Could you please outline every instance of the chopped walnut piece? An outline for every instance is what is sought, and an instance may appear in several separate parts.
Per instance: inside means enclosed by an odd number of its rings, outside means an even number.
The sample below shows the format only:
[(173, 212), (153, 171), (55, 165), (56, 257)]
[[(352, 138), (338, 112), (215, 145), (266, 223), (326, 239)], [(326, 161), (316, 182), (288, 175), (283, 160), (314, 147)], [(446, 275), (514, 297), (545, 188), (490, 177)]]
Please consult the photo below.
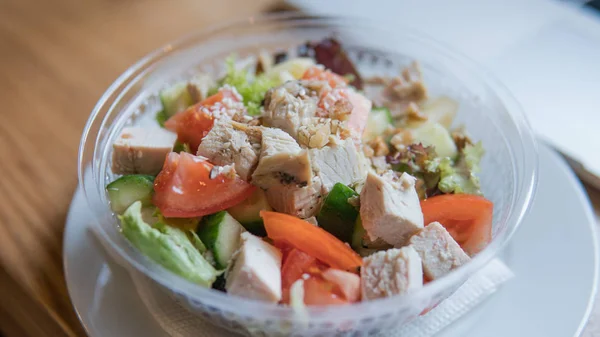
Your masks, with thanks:
[(364, 80), (365, 84), (372, 85), (376, 85), (383, 86), (389, 83), (389, 78), (384, 77), (380, 76), (372, 76), (374, 77), (365, 78)]
[(360, 197), (359, 195), (356, 195), (349, 197), (347, 200), (348, 203), (353, 206), (357, 208), (361, 207), (360, 206)]
[(374, 156), (374, 150), (368, 145), (363, 145), (363, 152), (365, 156), (365, 157), (370, 158)]
[(320, 118), (317, 117), (304, 120), (302, 125), (298, 128), (298, 142), (301, 146), (309, 148), (322, 148), (323, 146), (330, 145), (351, 137), (351, 131), (346, 128), (344, 123), (338, 120), (327, 118)]
[(422, 81), (414, 82), (410, 82), (406, 81), (399, 77), (394, 77), (390, 82), (384, 89), (384, 94), (392, 100), (398, 100), (419, 101), (423, 100), (427, 96), (426, 88)]
[(389, 152), (389, 148), (382, 136), (377, 136), (377, 137), (369, 141), (368, 144), (373, 150), (374, 152), (374, 156), (385, 156), (390, 153)]
[(250, 126), (258, 126), (262, 125), (262, 117), (260, 116), (253, 116), (245, 115), (241, 113), (238, 112), (232, 117), (232, 121), (240, 123), (249, 125)]
[(400, 130), (391, 138), (390, 143), (395, 149), (399, 151), (403, 151), (407, 145), (413, 144), (414, 140), (411, 130), (402, 129), (398, 129)]
[[(381, 106), (387, 107), (395, 118), (405, 117), (409, 114), (414, 115), (418, 110), (410, 103), (418, 103), (427, 97), (427, 90), (424, 84), (418, 63), (414, 62), (402, 70), (401, 75), (391, 78), (380, 77), (376, 76), (369, 79), (365, 82), (372, 86), (371, 91), (373, 91), (371, 95), (374, 105)], [(415, 117), (421, 118), (421, 116), (416, 115)]]
[(319, 123), (315, 124), (303, 125), (298, 129), (298, 143), (302, 146), (310, 148), (321, 148), (329, 143), (329, 137), (331, 133), (330, 125), (326, 123)]
[(345, 98), (340, 98), (342, 99), (337, 100), (329, 110), (329, 114), (330, 118), (339, 120), (344, 121), (348, 119), (353, 109), (353, 106), (349, 100)]
[(465, 134), (463, 130), (459, 129), (460, 130), (455, 130), (451, 132), (451, 135), (459, 151), (463, 149), (466, 145), (473, 145), (473, 143), (469, 136)]
[(407, 118), (407, 122), (420, 121), (425, 121), (429, 118), (421, 112), (417, 104), (413, 102), (410, 102), (407, 107), (405, 111)]

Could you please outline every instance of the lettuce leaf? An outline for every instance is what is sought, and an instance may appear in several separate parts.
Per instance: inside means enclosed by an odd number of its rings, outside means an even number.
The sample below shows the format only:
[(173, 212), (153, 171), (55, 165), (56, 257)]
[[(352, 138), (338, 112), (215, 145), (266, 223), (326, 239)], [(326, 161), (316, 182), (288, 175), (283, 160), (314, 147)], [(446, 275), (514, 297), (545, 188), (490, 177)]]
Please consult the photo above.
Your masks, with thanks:
[(247, 109), (249, 115), (260, 115), (261, 113), (260, 108), (262, 104), (265, 94), (270, 88), (275, 87), (279, 83), (269, 78), (261, 75), (254, 77), (247, 69), (236, 69), (234, 56), (229, 56), (226, 61), (226, 74), (219, 84), (224, 85), (229, 85), (236, 88), (237, 92), (243, 97), (243, 102)]
[(169, 118), (169, 117), (165, 111), (163, 108), (163, 110), (158, 111), (155, 117), (156, 120), (160, 126), (164, 128), (164, 124)]
[(458, 159), (455, 164), (450, 157), (438, 158), (429, 162), (427, 168), (428, 172), (438, 172), (440, 176), (438, 187), (441, 192), (446, 193), (459, 193), (481, 195), (479, 179), (477, 174), (480, 170), (479, 163), (484, 152), (481, 142), (474, 145), (467, 144), (460, 152)]
[(169, 226), (159, 221), (155, 224), (151, 226), (142, 219), (141, 202), (137, 201), (130, 206), (122, 216), (118, 216), (121, 222), (121, 230), (123, 234), (140, 252), (172, 272), (193, 282), (206, 287), (210, 287), (219, 273), (214, 268), (202, 255), (196, 247), (190, 240), (186, 232), (177, 228)]

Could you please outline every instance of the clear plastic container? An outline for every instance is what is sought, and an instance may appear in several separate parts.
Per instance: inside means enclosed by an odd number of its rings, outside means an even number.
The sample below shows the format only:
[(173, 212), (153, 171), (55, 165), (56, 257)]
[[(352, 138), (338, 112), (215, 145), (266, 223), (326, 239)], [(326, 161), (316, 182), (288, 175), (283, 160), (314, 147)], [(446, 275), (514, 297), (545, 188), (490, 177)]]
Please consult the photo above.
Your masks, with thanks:
[[(396, 27), (392, 30), (379, 29), (376, 24), (361, 20), (293, 15), (278, 15), (251, 19), (225, 24), (190, 36), (166, 46), (150, 54), (131, 67), (112, 84), (96, 105), (82, 135), (79, 158), (79, 179), (96, 220), (94, 226), (101, 239), (111, 252), (130, 272), (145, 274), (199, 317), (239, 333), (266, 336), (293, 335), (302, 336), (367, 335), (391, 329), (415, 318), (425, 309), (451, 295), (466, 279), (499, 253), (520, 224), (531, 202), (536, 183), (537, 155), (535, 139), (523, 113), (514, 98), (487, 72), (468, 59), (411, 29)], [(193, 284), (173, 274), (144, 257), (120, 235), (118, 222), (108, 207), (104, 186), (115, 178), (110, 170), (111, 144), (124, 125), (150, 122), (159, 107), (157, 92), (168, 84), (199, 71), (217, 72), (225, 57), (234, 52), (242, 57), (255, 54), (261, 49), (276, 50), (292, 48), (308, 40), (316, 40), (333, 35), (342, 42), (362, 73), (375, 74), (397, 74), (400, 67), (416, 59), (421, 63), (425, 80), (432, 95), (445, 94), (460, 102), (456, 124), (464, 124), (474, 140), (481, 140), (486, 150), (482, 165), (481, 180), (483, 192), (494, 204), (493, 242), (467, 264), (440, 279), (429, 283), (415, 293), (346, 306), (310, 307), (307, 316), (298, 315), (291, 308), (239, 298)]]

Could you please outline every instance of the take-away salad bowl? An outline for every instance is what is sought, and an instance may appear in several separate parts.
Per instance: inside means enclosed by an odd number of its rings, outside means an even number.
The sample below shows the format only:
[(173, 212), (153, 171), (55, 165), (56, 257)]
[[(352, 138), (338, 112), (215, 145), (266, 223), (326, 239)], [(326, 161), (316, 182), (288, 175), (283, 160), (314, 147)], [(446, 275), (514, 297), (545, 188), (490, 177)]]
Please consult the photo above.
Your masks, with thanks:
[[(296, 336), (372, 335), (405, 324), (449, 296), (471, 276), (498, 254), (519, 226), (531, 203), (537, 179), (537, 153), (534, 136), (517, 102), (493, 76), (470, 60), (430, 38), (405, 27), (382, 29), (375, 24), (354, 19), (295, 15), (286, 14), (246, 19), (217, 26), (199, 33), (195, 33), (155, 51), (140, 60), (119, 77), (102, 96), (92, 112), (81, 139), (79, 158), (79, 179), (95, 219), (93, 226), (105, 246), (129, 272), (149, 278), (200, 319), (242, 334), (262, 336)], [(133, 124), (153, 123), (160, 104), (157, 93), (171, 83), (188, 78), (198, 71), (219, 73), (225, 58), (233, 52), (241, 57), (257, 54), (260, 50), (275, 51), (292, 48), (309, 40), (318, 40), (332, 35), (342, 42), (360, 72), (376, 75), (384, 75), (415, 60), (420, 61), (424, 79), (432, 94), (445, 94), (460, 103), (454, 125), (464, 125), (474, 140), (482, 142), (486, 152), (481, 163), (480, 183), (483, 194), (494, 203), (493, 224), (493, 238), (490, 244), (467, 264), (409, 294), (342, 306), (309, 306), (301, 313), (289, 307), (239, 298), (194, 284), (172, 273), (143, 256), (120, 234), (118, 220), (109, 207), (105, 186), (116, 177), (111, 171), (111, 145), (124, 127)]]

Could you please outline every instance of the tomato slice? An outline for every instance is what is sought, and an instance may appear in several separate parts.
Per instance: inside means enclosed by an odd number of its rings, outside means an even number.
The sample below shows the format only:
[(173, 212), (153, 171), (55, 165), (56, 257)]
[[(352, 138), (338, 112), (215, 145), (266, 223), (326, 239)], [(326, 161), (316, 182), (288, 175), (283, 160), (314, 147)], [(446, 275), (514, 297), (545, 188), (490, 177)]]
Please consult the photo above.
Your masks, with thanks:
[[(327, 266), (315, 258), (296, 248), (287, 248), (288, 252), (282, 266), (282, 303), (289, 303), (290, 299), (290, 290), (293, 284), (304, 277), (306, 278), (304, 285), (305, 296), (304, 301), (307, 305), (344, 304), (360, 301), (360, 277), (356, 274), (327, 267)], [(278, 243), (277, 245), (284, 247), (290, 245)]]
[(304, 303), (307, 305), (343, 305), (349, 303), (339, 292), (335, 284), (315, 276), (312, 276), (304, 281)]
[(181, 112), (174, 115), (165, 122), (165, 128), (178, 134), (178, 142), (187, 143), (195, 153), (202, 139), (212, 128), (215, 118), (218, 118), (220, 113), (223, 113), (230, 108), (232, 103), (241, 102), (240, 96), (230, 88), (222, 88), (215, 94)]
[(345, 299), (349, 302), (356, 302), (360, 301), (361, 295), (361, 288), (360, 286), (361, 282), (360, 277), (356, 274), (336, 269), (330, 268), (321, 273), (322, 277), (326, 280), (336, 285), (337, 285)]
[(348, 246), (334, 236), (321, 228), (315, 226), (303, 220), (287, 214), (267, 211), (261, 211), (260, 214), (263, 219), (265, 227), (268, 237), (276, 241), (283, 241), (334, 268), (353, 272), (362, 265), (362, 258)]
[(214, 179), (210, 179), (210, 173), (213, 167), (205, 158), (196, 156), (183, 152), (179, 154), (172, 152), (167, 157), (162, 170), (155, 179), (154, 188), (153, 204), (157, 206), (165, 217), (196, 217), (214, 213), (228, 208), (241, 202), (251, 195), (255, 187), (238, 177), (228, 177), (223, 174), (217, 175)]
[(327, 81), (332, 88), (339, 86), (345, 86), (348, 84), (348, 80), (342, 76), (332, 72), (328, 69), (324, 69), (323, 67), (316, 66), (312, 66), (306, 70), (302, 77), (303, 80)]
[(493, 206), (492, 202), (480, 196), (464, 194), (449, 194), (431, 197), (420, 202), (424, 218), (425, 225), (435, 221), (440, 222), (468, 255), (473, 256), (479, 252), (491, 241), (492, 233)]
[(300, 279), (303, 274), (311, 272), (320, 272), (318, 260), (317, 259), (295, 248), (291, 248), (288, 253), (282, 265), (281, 273), (282, 281), (282, 303), (289, 303), (289, 295), (290, 289), (294, 282)]

